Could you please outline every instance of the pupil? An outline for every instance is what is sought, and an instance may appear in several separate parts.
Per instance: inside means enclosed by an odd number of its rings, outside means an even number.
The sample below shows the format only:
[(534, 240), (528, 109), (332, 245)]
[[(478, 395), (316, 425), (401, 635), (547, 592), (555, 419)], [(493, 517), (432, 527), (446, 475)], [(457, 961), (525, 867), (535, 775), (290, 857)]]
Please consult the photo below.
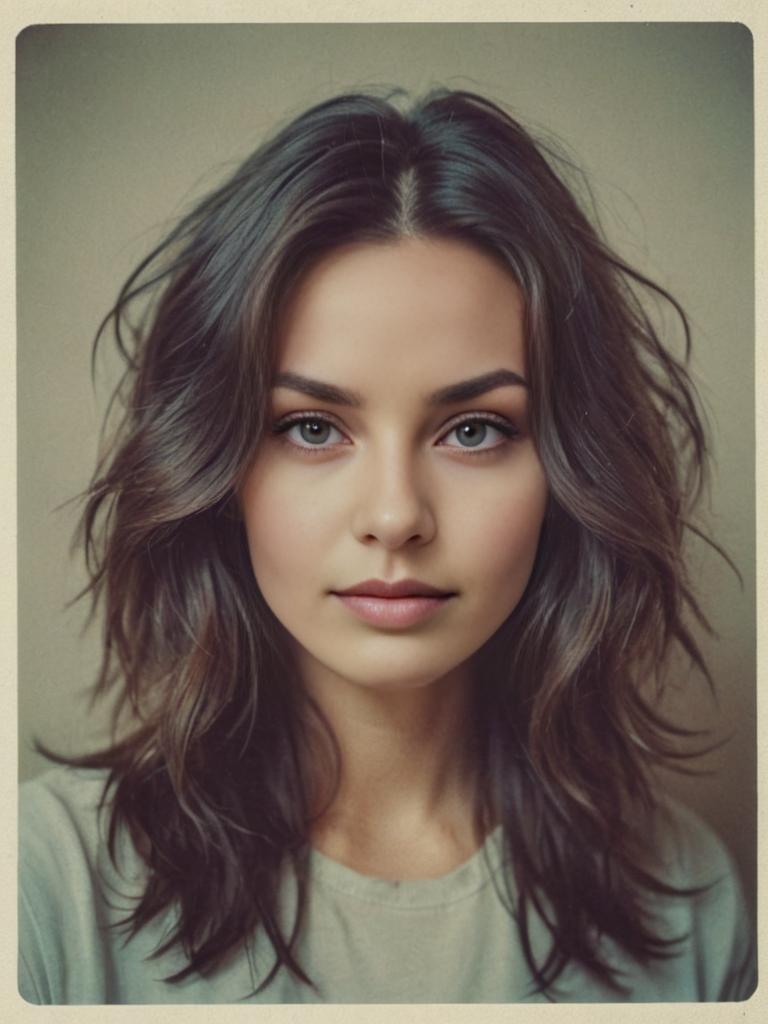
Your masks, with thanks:
[(306, 420), (301, 425), (301, 434), (303, 439), (308, 442), (316, 444), (326, 441), (328, 437), (330, 428), (328, 424), (321, 421), (313, 420)]
[(486, 433), (486, 428), (485, 424), (479, 423), (467, 423), (460, 426), (459, 431), (459, 436), (464, 446), (476, 446), (484, 440)]

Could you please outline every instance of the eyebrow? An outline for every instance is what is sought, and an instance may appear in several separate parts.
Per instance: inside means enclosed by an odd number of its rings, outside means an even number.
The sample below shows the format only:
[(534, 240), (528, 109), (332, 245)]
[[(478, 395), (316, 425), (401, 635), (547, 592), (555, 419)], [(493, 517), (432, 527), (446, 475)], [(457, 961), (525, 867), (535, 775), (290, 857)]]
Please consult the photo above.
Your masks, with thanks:
[[(527, 389), (528, 385), (524, 378), (515, 372), (507, 369), (499, 369), (440, 388), (429, 396), (429, 403), (438, 406), (452, 404), (478, 397), (488, 392), (504, 386), (519, 386)], [(337, 405), (360, 408), (363, 404), (362, 398), (356, 393), (319, 380), (291, 372), (282, 372), (277, 375), (273, 387), (281, 387), (300, 392), (316, 399)]]
[(429, 399), (431, 404), (440, 405), (456, 403), (474, 398), (500, 387), (509, 386), (519, 386), (527, 389), (528, 385), (524, 378), (513, 371), (505, 369), (499, 369), (442, 388), (432, 394)]

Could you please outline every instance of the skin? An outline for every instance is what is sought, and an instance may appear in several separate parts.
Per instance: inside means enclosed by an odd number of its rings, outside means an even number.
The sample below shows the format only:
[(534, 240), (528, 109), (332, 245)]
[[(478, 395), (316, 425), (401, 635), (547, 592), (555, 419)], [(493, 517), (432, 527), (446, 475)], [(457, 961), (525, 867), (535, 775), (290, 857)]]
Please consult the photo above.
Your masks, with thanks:
[[(315, 845), (358, 869), (392, 878), (439, 874), (467, 857), (479, 841), (470, 828), (471, 777), (464, 739), (475, 654), (512, 612), (526, 588), (536, 553), (547, 497), (546, 479), (529, 431), (522, 298), (513, 278), (493, 259), (469, 245), (453, 241), (407, 238), (394, 243), (352, 245), (333, 252), (307, 275), (287, 310), (280, 334), (272, 419), (277, 431), (264, 440), (244, 480), (240, 498), (253, 569), (262, 594), (291, 637), (302, 681), (320, 704), (341, 746), (343, 771), (340, 793), (316, 829)], [(369, 579), (394, 581), (406, 578), (421, 580), (451, 594), (429, 618), (404, 629), (361, 622), (333, 593)], [(436, 405), (430, 396), (453, 384), (500, 370), (510, 371), (522, 381), (500, 384), (476, 397)], [(295, 382), (279, 383), (285, 373), (321, 381), (355, 394), (357, 406), (306, 395)]]

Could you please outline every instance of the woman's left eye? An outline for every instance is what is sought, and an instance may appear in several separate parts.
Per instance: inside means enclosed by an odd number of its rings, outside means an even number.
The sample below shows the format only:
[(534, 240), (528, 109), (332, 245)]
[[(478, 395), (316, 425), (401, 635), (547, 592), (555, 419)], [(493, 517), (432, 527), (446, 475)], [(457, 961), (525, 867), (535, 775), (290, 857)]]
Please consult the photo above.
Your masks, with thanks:
[(443, 446), (470, 451), (477, 451), (488, 450), (499, 447), (514, 436), (517, 432), (511, 423), (483, 418), (474, 418), (465, 420), (451, 427), (441, 438), (439, 443)]

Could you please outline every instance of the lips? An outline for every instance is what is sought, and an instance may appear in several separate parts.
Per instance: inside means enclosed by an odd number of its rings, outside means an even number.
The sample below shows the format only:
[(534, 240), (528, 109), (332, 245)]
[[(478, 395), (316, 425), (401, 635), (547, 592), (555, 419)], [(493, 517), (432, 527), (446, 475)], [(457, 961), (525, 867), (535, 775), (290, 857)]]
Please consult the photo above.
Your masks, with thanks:
[(393, 583), (377, 580), (370, 580), (364, 581), (344, 590), (333, 592), (339, 596), (366, 596), (392, 599), (412, 597), (433, 597), (438, 598), (452, 596), (452, 592), (443, 591), (428, 584), (412, 579), (405, 579)]
[(387, 629), (403, 629), (425, 621), (430, 618), (454, 596), (455, 592), (444, 591), (419, 581), (407, 579), (393, 583), (377, 580), (368, 580), (341, 591), (336, 591), (332, 594), (354, 615), (368, 624)]

